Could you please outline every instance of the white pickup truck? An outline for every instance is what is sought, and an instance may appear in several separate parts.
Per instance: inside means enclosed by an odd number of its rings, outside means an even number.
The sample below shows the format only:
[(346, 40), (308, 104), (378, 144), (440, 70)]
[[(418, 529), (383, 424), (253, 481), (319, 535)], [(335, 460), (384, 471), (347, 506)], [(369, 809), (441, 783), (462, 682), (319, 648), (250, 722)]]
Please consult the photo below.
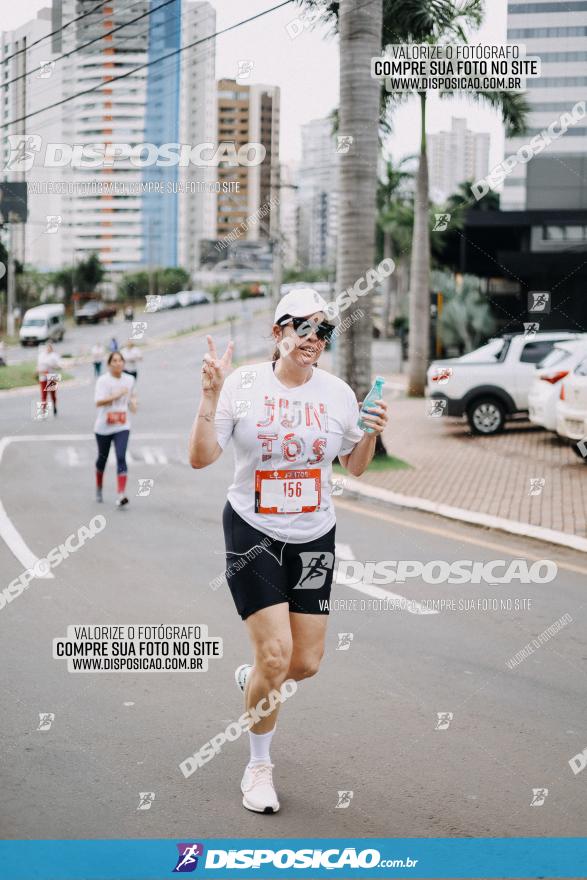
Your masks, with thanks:
[(432, 361), (427, 373), (427, 397), (440, 402), (434, 406), (438, 414), (457, 417), (466, 415), (472, 432), (476, 434), (490, 435), (502, 431), (507, 417), (528, 411), (528, 396), (536, 366), (551, 350), (556, 342), (576, 338), (578, 334), (566, 331), (547, 332), (538, 332), (530, 336), (522, 334), (507, 334), (500, 338), (493, 339), (479, 349), (457, 358)]

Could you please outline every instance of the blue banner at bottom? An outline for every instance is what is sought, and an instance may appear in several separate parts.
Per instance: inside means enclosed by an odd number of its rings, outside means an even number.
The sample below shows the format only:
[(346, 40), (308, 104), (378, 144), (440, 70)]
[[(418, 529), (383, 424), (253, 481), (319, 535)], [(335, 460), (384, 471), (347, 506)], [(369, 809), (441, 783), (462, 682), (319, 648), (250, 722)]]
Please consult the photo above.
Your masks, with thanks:
[(281, 838), (251, 839), (229, 838), (201, 840), (203, 839), (152, 840), (0, 841), (0, 877), (4, 880), (135, 880), (158, 880), (184, 874), (202, 877), (233, 878), (243, 876), (266, 878), (370, 878), (504, 878), (558, 878), (587, 876), (587, 838), (582, 838), (380, 839), (299, 839)]

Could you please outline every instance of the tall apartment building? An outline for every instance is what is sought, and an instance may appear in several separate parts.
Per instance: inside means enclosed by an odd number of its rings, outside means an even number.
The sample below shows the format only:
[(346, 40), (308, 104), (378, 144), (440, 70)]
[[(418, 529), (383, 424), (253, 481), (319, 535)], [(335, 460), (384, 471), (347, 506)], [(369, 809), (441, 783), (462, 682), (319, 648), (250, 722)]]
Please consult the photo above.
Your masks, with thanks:
[[(13, 121), (44, 108), (61, 95), (61, 69), (52, 63), (55, 56), (49, 39), (42, 40), (52, 31), (51, 8), (44, 8), (39, 11), (36, 18), (14, 30), (0, 34), (0, 67), (2, 87), (0, 91), (0, 125), (2, 125), (0, 143), (0, 174), (3, 181), (28, 181), (32, 175), (38, 185), (39, 195), (29, 192), (27, 224), (12, 224), (12, 244), (15, 256), (20, 262), (33, 263), (41, 268), (51, 268), (61, 264), (64, 236), (59, 230), (55, 233), (48, 232), (48, 218), (61, 216), (61, 195), (49, 192), (50, 185), (56, 176), (54, 170), (37, 161), (33, 172), (32, 167), (44, 142), (62, 142), (60, 115), (54, 110), (44, 112), (19, 122)], [(8, 246), (8, 230), (4, 234)]]
[(458, 190), (459, 183), (471, 180), (476, 180), (486, 175), (489, 169), (489, 159), (490, 137), (489, 133), (477, 133), (468, 129), (466, 119), (451, 117), (451, 130), (429, 134), (427, 139), (431, 198), (439, 203)]
[(298, 168), (296, 164), (290, 163), (280, 165), (280, 183), (279, 198), (280, 228), (282, 247), (282, 263), (285, 268), (298, 268), (298, 236), (299, 232), (298, 225), (299, 216), (298, 207)]
[[(221, 238), (227, 235), (263, 206), (268, 204), (272, 197), (279, 198), (279, 173), (280, 91), (278, 87), (259, 84), (249, 85), (230, 79), (223, 79), (218, 82), (218, 142), (234, 144), (236, 151), (246, 144), (262, 144), (266, 151), (264, 161), (260, 164), (234, 166), (224, 162), (218, 169), (218, 180), (222, 183), (238, 183), (238, 192), (222, 192), (218, 195), (217, 212), (217, 237)], [(243, 234), (245, 241), (271, 237), (276, 215), (271, 207), (262, 221), (251, 223)]]
[[(542, 61), (540, 78), (528, 78), (526, 96), (532, 110), (528, 119), (528, 130), (523, 136), (506, 140), (505, 156), (511, 155), (578, 102), (587, 98), (587, 4), (574, 0), (535, 0), (531, 3), (508, 0), (508, 42), (524, 43), (528, 55), (539, 55)], [(501, 205), (504, 210), (563, 209), (587, 209), (587, 124), (584, 118), (526, 164), (519, 163), (504, 181)], [(578, 235), (575, 229), (571, 234)]]
[(338, 158), (336, 150), (336, 139), (332, 130), (332, 120), (327, 118), (313, 120), (302, 126), (302, 157), (299, 170), (298, 211), (298, 246), (299, 264), (301, 269), (334, 268), (336, 260), (336, 244), (337, 222), (336, 201)]
[[(2, 109), (10, 108), (10, 119), (23, 115), (22, 106), (35, 109), (74, 95), (73, 99), (26, 123), (26, 132), (42, 138), (41, 154), (53, 143), (65, 144), (65, 154), (74, 146), (101, 145), (102, 154), (93, 161), (66, 160), (48, 169), (39, 155), (27, 173), (32, 223), (38, 223), (37, 214), (61, 216), (59, 229), (34, 248), (26, 244), (34, 240), (27, 224), (25, 241), (27, 260), (44, 269), (81, 261), (94, 251), (113, 274), (148, 266), (184, 265), (190, 271), (197, 267), (199, 241), (215, 234), (215, 169), (161, 162), (157, 153), (164, 144), (186, 144), (192, 147), (215, 140), (215, 51), (214, 38), (176, 54), (172, 53), (215, 33), (215, 13), (210, 3), (175, 0), (163, 8), (152, 0), (112, 0), (101, 5), (89, 0), (53, 0), (52, 10), (43, 10), (37, 19), (5, 38), (0, 62), (14, 51), (14, 46), (54, 32), (52, 37), (25, 54), (3, 64), (4, 80), (14, 77), (17, 67), (55, 60), (49, 78), (37, 80), (34, 73), (9, 87)], [(62, 191), (49, 198), (36, 194), (46, 180)], [(119, 145), (127, 145), (135, 151), (134, 160), (116, 154)], [(104, 144), (112, 155), (104, 161)], [(9, 131), (19, 133), (23, 128), (14, 125)]]

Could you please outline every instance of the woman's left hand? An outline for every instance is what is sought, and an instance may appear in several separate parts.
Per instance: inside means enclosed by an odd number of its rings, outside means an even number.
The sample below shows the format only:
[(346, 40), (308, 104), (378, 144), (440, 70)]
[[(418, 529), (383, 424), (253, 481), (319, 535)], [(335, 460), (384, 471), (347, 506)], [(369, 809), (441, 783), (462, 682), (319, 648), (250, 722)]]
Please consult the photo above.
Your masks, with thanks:
[(372, 429), (373, 434), (366, 434), (370, 436), (381, 434), (384, 430), (389, 420), (388, 413), (388, 407), (384, 400), (376, 400), (374, 406), (370, 406), (368, 410), (361, 410), (361, 419), (368, 427)]

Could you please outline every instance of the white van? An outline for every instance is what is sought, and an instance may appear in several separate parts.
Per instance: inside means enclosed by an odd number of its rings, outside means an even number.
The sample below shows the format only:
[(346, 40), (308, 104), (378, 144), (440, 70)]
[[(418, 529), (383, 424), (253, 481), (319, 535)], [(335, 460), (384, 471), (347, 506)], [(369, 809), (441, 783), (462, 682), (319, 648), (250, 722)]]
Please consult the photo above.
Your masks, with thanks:
[(63, 339), (65, 331), (65, 310), (63, 304), (47, 304), (32, 308), (26, 311), (19, 333), (21, 346), (25, 346), (30, 344), (34, 345), (44, 342), (58, 342)]

